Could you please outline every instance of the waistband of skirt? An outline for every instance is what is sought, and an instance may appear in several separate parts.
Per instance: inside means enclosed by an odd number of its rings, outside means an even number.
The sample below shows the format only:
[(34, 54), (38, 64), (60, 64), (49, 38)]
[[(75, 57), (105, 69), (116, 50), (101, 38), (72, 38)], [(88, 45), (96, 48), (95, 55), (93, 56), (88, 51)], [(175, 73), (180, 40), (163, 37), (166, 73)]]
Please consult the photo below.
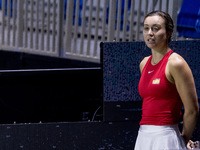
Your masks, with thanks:
[(176, 124), (172, 125), (161, 125), (163, 126), (159, 125), (140, 125), (139, 131), (144, 132), (158, 132), (168, 130), (179, 130), (178, 125), (179, 124)]

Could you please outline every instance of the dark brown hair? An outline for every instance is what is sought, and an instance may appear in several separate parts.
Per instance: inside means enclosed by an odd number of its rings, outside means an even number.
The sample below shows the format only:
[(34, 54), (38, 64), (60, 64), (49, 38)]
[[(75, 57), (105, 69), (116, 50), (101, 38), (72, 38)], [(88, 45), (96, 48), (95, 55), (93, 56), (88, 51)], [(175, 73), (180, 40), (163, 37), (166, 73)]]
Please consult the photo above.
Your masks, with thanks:
[(149, 13), (145, 16), (144, 20), (144, 22), (146, 18), (150, 16), (158, 16), (162, 17), (165, 21), (165, 23), (166, 33), (169, 35), (168, 44), (171, 40), (171, 38), (173, 31), (174, 26), (173, 21), (171, 17), (168, 13), (161, 11), (153, 11)]

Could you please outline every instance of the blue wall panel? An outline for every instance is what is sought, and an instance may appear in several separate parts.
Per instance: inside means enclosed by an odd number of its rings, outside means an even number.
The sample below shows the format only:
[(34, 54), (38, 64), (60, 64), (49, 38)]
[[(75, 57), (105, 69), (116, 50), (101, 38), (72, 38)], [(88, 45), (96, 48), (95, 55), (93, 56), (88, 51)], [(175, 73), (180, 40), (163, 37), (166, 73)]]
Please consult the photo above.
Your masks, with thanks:
[[(139, 65), (140, 61), (146, 56), (151, 55), (151, 50), (145, 46), (144, 42), (107, 42), (102, 44), (102, 51), (104, 79), (104, 101), (135, 101), (142, 100), (138, 93), (138, 84), (140, 76)], [(172, 41), (170, 44), (171, 49), (180, 54), (188, 63), (193, 73), (196, 84), (197, 92), (200, 96), (200, 59), (200, 40), (194, 40), (192, 41)]]

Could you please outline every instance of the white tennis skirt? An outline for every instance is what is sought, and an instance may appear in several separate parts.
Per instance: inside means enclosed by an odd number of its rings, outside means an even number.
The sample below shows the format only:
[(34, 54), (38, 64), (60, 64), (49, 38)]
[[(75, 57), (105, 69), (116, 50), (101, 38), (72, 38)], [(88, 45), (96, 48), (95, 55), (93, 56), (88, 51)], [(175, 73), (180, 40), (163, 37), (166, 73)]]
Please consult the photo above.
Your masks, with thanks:
[(141, 125), (139, 130), (138, 133), (137, 139), (135, 145), (135, 149), (133, 150), (187, 150), (185, 144), (184, 139), (183, 139), (179, 130), (178, 125), (157, 126), (154, 125)]

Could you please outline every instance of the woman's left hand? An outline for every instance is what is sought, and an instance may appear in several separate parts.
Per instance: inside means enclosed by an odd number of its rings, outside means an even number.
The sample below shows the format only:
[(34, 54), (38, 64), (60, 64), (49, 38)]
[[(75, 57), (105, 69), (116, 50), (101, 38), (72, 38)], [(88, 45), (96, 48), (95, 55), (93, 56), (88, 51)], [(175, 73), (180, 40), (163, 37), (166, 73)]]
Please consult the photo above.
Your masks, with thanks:
[(199, 141), (196, 141), (194, 142), (190, 140), (189, 141), (187, 144), (187, 149), (199, 149)]

